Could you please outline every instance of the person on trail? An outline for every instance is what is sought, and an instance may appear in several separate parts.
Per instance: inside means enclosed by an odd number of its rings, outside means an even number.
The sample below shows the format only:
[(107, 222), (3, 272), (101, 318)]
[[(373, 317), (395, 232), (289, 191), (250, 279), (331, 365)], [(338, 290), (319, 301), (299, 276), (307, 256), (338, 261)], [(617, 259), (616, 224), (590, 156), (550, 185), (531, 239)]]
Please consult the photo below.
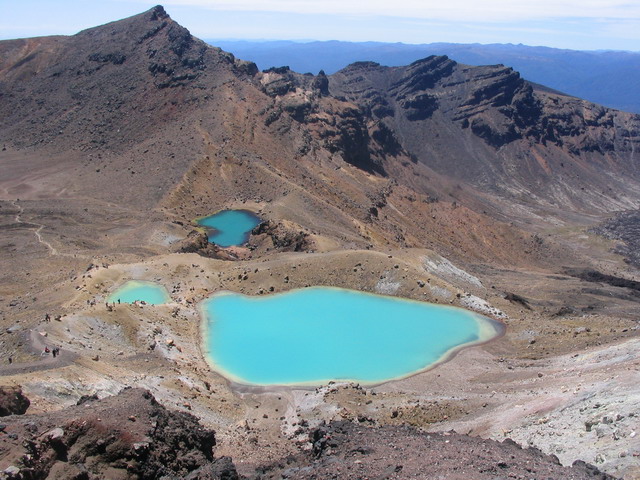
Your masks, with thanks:
[(49, 322), (51, 317), (50, 317), (49, 313), (46, 313), (45, 316), (45, 321), (48, 322)]
[(60, 348), (56, 347), (52, 349), (52, 354), (55, 359), (59, 354), (59, 349)]

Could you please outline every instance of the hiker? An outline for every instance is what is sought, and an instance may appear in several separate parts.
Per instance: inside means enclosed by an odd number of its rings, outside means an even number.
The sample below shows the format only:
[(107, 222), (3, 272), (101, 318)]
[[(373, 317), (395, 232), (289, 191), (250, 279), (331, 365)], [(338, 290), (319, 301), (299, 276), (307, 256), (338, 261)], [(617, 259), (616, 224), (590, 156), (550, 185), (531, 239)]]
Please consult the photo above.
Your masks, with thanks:
[(51, 318), (49, 314), (47, 312), (45, 315), (45, 321), (48, 322), (49, 322)]
[(52, 353), (53, 357), (55, 358), (57, 358), (55, 357), (59, 355), (59, 349), (59, 348), (57, 347), (53, 348)]

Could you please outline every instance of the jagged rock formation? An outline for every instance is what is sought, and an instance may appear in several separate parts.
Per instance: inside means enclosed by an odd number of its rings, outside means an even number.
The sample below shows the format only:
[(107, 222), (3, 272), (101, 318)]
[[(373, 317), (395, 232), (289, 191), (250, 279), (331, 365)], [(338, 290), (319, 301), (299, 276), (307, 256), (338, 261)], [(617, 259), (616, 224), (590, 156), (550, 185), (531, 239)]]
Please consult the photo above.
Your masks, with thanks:
[[(383, 122), (401, 141), (402, 146), (420, 160), (441, 173), (465, 180), (481, 188), (507, 195), (527, 191), (544, 203), (565, 202), (570, 198), (606, 195), (613, 199), (628, 188), (622, 178), (629, 175), (638, 179), (638, 162), (634, 152), (640, 141), (640, 122), (637, 116), (607, 109), (527, 82), (510, 68), (502, 66), (471, 67), (458, 64), (444, 56), (432, 56), (405, 67), (384, 67), (371, 62), (358, 62), (330, 76), (330, 93), (358, 104), (375, 121)], [(602, 174), (607, 176), (612, 185), (602, 184)], [(610, 190), (613, 184), (619, 186), (616, 192)]]
[(313, 250), (313, 242), (308, 232), (298, 225), (294, 225), (289, 222), (283, 221), (278, 222), (266, 221), (255, 227), (251, 234), (249, 246), (253, 248), (267, 249), (277, 251), (293, 251), (297, 252)]
[(157, 478), (212, 479), (234, 479), (238, 478), (230, 458), (214, 458), (212, 449), (216, 446), (215, 432), (203, 428), (193, 416), (185, 413), (168, 411), (156, 401), (150, 393), (140, 389), (130, 389), (102, 400), (87, 399), (76, 407), (54, 413), (6, 418), (3, 434), (0, 438), (0, 469), (7, 479), (30, 479), (43, 478), (96, 480), (104, 478), (151, 479)]

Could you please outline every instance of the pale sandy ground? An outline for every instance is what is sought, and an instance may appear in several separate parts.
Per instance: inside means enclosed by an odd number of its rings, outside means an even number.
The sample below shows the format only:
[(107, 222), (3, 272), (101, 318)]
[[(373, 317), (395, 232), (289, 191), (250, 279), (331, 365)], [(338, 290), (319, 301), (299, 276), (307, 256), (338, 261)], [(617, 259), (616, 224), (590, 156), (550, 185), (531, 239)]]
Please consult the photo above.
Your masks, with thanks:
[[(20, 384), (32, 401), (31, 413), (61, 408), (75, 403), (82, 394), (112, 395), (128, 385), (148, 388), (166, 406), (190, 411), (218, 431), (219, 453), (233, 455), (241, 472), (305, 445), (304, 427), (326, 420), (347, 418), (371, 424), (406, 423), (433, 430), (450, 430), (497, 439), (508, 437), (557, 455), (565, 465), (581, 458), (610, 473), (629, 479), (640, 478), (638, 467), (640, 416), (640, 362), (637, 353), (640, 342), (631, 328), (621, 338), (601, 346), (579, 345), (583, 335), (601, 335), (592, 319), (552, 320), (571, 329), (545, 343), (542, 333), (547, 326), (540, 315), (511, 304), (470, 274), (456, 270), (436, 257), (428, 269), (423, 263), (432, 253), (423, 250), (387, 253), (356, 251), (310, 254), (279, 254), (272, 257), (235, 263), (206, 259), (193, 254), (170, 254), (137, 263), (99, 266), (77, 278), (68, 280), (59, 290), (68, 300), (62, 321), (43, 322), (27, 333), (36, 351), (44, 344), (61, 346), (64, 355), (24, 369), (14, 365), (1, 368), (3, 384)], [(508, 324), (506, 336), (487, 345), (465, 349), (447, 363), (408, 378), (365, 389), (350, 384), (304, 389), (277, 387), (262, 389), (231, 385), (206, 364), (200, 348), (200, 319), (197, 303), (221, 288), (255, 295), (273, 288), (276, 292), (318, 283), (320, 277), (328, 284), (487, 309)], [(132, 278), (159, 282), (167, 287), (174, 301), (162, 306), (118, 305), (109, 313), (103, 301), (118, 285)], [(591, 333), (576, 335), (573, 329), (581, 320), (594, 328)], [(433, 264), (447, 268), (448, 281), (436, 278)], [(563, 341), (574, 341), (571, 349)]]

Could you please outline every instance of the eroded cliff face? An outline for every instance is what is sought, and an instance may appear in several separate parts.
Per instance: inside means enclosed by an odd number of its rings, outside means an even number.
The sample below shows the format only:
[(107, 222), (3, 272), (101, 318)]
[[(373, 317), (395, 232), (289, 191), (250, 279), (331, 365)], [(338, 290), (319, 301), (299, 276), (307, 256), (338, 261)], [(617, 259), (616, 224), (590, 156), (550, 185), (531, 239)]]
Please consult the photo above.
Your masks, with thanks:
[[(609, 192), (605, 208), (611, 208), (626, 195), (621, 204), (631, 205), (636, 186), (629, 189), (624, 177), (638, 178), (638, 160), (634, 154), (640, 142), (640, 121), (638, 116), (612, 110), (528, 83), (510, 68), (502, 66), (471, 67), (458, 64), (443, 56), (433, 56), (404, 67), (385, 67), (369, 62), (356, 63), (330, 77), (330, 93), (357, 104), (371, 118), (386, 125), (410, 155), (438, 171), (500, 194), (540, 193), (555, 202), (567, 201), (575, 208), (582, 197), (591, 208), (597, 200), (589, 195), (614, 188), (616, 193)], [(601, 181), (604, 171), (608, 181)]]
[(328, 90), (329, 80), (322, 72), (317, 76), (296, 74), (285, 67), (267, 70), (259, 76), (261, 85), (265, 93), (273, 98), (273, 102), (265, 112), (265, 123), (278, 131), (290, 130), (292, 120), (301, 127), (306, 135), (303, 143), (298, 150), (302, 156), (314, 150), (325, 149), (332, 154), (338, 154), (348, 163), (369, 172), (385, 175), (384, 161), (387, 155), (393, 156), (406, 155), (390, 131), (382, 126), (357, 104), (330, 95)]

